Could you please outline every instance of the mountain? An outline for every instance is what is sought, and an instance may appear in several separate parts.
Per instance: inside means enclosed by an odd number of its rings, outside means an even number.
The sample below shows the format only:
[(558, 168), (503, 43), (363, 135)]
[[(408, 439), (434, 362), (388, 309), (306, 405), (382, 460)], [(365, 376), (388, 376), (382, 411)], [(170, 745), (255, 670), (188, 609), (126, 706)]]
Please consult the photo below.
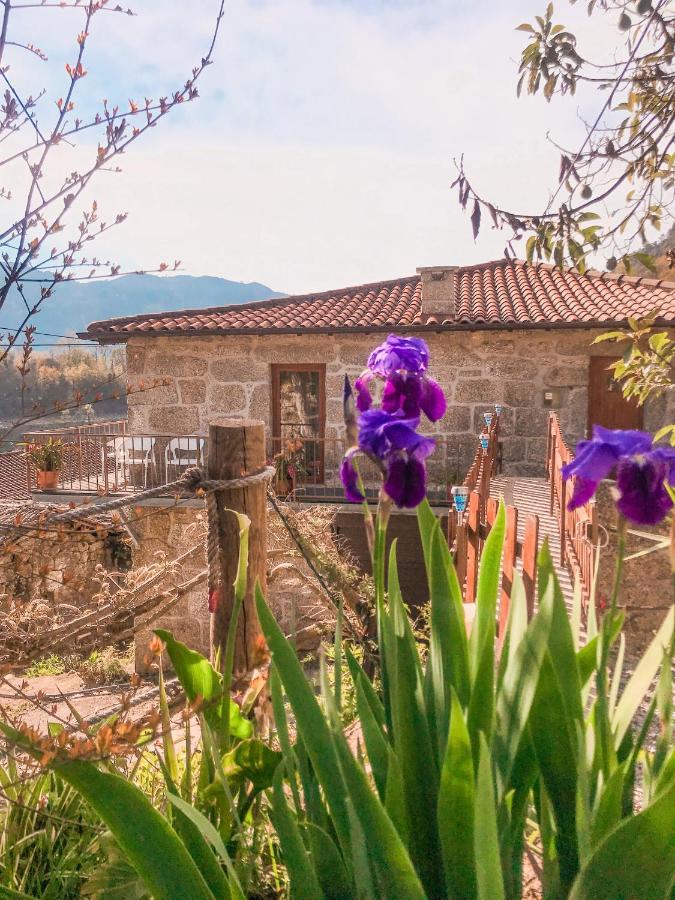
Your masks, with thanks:
[[(39, 331), (60, 334), (74, 334), (85, 329), (91, 321), (145, 313), (236, 304), (286, 296), (257, 282), (243, 283), (218, 277), (180, 275), (164, 276), (131, 274), (114, 279), (86, 282), (65, 282), (57, 286), (52, 297), (47, 300), (31, 322)], [(8, 328), (21, 321), (21, 311), (26, 309), (17, 296), (9, 298), (1, 312), (0, 328)]]
[(656, 277), (669, 281), (675, 281), (675, 225), (673, 225), (667, 233), (658, 240), (644, 245), (639, 251), (652, 257), (653, 270), (638, 262), (631, 266), (631, 274), (652, 278)]

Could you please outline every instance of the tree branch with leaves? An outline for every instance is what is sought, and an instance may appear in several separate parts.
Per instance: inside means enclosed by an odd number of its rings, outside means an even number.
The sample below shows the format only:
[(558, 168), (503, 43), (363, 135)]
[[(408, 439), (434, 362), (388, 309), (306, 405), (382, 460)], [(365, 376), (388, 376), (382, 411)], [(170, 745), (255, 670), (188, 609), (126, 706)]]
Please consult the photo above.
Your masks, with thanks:
[[(157, 99), (103, 101), (93, 106), (82, 87), (97, 60), (87, 51), (90, 37), (103, 13), (133, 16), (133, 11), (103, 1), (80, 3), (24, 3), (0, 0), (0, 78), (5, 88), (0, 104), (0, 144), (7, 149), (0, 161), (0, 199), (9, 205), (10, 214), (0, 228), (0, 312), (11, 296), (19, 296), (23, 313), (0, 344), (0, 363), (16, 345), (63, 280), (87, 280), (122, 275), (121, 264), (91, 254), (90, 244), (126, 221), (125, 211), (103, 219), (96, 200), (84, 202), (83, 195), (102, 172), (121, 172), (117, 159), (177, 107), (198, 97), (197, 83), (211, 61), (223, 13), (223, 1), (214, 3), (214, 26), (204, 55), (178, 86)], [(62, 90), (52, 83), (48, 89), (39, 85), (39, 72), (31, 70), (37, 88), (31, 93), (22, 92), (12, 78), (13, 57), (22, 53), (37, 69), (49, 59), (45, 50), (32, 43), (20, 16), (35, 7), (44, 15), (78, 17), (73, 36), (72, 62), (66, 63)], [(82, 165), (72, 172), (57, 149), (66, 147), (90, 153)], [(178, 260), (172, 266), (164, 262), (146, 271), (163, 271), (180, 266)], [(87, 144), (76, 142), (87, 131)], [(95, 108), (91, 115), (78, 112)]]
[(583, 53), (580, 40), (554, 17), (554, 5), (549, 3), (543, 16), (536, 16), (533, 23), (523, 23), (516, 29), (526, 34), (528, 43), (522, 52), (516, 93), (543, 94), (547, 102), (568, 94), (574, 95), (580, 84), (597, 91), (601, 99), (596, 117), (585, 123), (585, 136), (577, 148), (553, 142), (560, 159), (555, 185), (544, 210), (511, 210), (483, 195), (468, 174), (463, 157), (456, 161), (457, 176), (452, 184), (458, 191), (460, 205), (469, 211), (475, 239), (487, 214), (496, 229), (506, 231), (505, 257), (516, 257), (516, 243), (525, 239), (527, 261), (546, 260), (560, 266), (568, 263), (583, 274), (591, 256), (602, 252), (609, 272), (620, 266), (629, 275), (637, 263), (656, 272), (653, 256), (641, 250), (650, 227), (659, 230), (673, 219), (672, 204), (675, 181), (675, 72), (672, 65), (675, 48), (675, 11), (669, 0), (588, 0), (588, 15), (615, 17), (622, 43), (613, 62), (596, 62)]

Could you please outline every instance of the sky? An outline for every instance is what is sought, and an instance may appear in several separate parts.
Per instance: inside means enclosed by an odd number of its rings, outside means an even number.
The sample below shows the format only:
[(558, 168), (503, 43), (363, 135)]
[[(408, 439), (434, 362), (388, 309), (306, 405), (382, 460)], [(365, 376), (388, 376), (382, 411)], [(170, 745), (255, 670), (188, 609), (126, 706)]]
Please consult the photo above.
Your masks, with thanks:
[[(130, 270), (180, 258), (184, 273), (262, 282), (287, 294), (316, 291), (407, 275), (424, 265), (463, 265), (502, 257), (505, 239), (485, 223), (477, 243), (450, 187), (455, 175), (453, 159), (464, 154), (466, 169), (483, 195), (527, 213), (543, 212), (558, 169), (558, 155), (546, 134), (576, 148), (583, 134), (581, 116), (591, 117), (604, 99), (596, 95), (559, 98), (549, 106), (541, 96), (516, 98), (517, 61), (526, 37), (514, 27), (543, 12), (544, 0), (227, 0), (214, 60), (199, 85), (200, 99), (175, 111), (123, 158), (121, 174), (101, 173), (93, 193), (105, 218), (128, 211), (127, 222), (96, 245), (96, 253)], [(84, 113), (103, 97), (126, 106), (129, 98), (158, 97), (181, 85), (208, 45), (219, 0), (137, 0), (134, 17), (99, 13), (89, 40), (78, 110)], [(34, 91), (45, 82), (52, 105), (67, 60), (72, 60), (81, 11), (62, 9), (26, 10), (16, 30), (50, 54), (41, 70), (17, 55), (12, 72), (18, 83)], [(586, 19), (585, 5), (558, 1), (555, 18), (579, 34), (583, 52), (604, 54), (619, 41), (615, 24), (602, 15)], [(70, 171), (90, 148), (65, 147), (55, 156), (59, 171)], [(46, 121), (54, 106), (40, 110)]]

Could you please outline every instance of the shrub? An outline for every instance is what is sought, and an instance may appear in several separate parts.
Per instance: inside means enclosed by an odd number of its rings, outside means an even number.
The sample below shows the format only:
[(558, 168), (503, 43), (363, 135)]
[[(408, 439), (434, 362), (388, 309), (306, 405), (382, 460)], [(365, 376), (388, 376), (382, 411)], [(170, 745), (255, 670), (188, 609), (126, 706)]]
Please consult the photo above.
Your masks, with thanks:
[[(321, 896), (494, 898), (519, 896), (526, 821), (531, 815), (538, 824), (543, 856), (545, 897), (667, 897), (675, 869), (669, 819), (675, 797), (675, 759), (670, 744), (670, 670), (668, 653), (673, 627), (672, 611), (621, 693), (622, 640), (609, 690), (607, 666), (609, 651), (620, 636), (621, 616), (606, 614), (599, 631), (589, 620), (587, 643), (581, 647), (578, 607), (571, 625), (546, 545), (539, 558), (539, 609), (529, 623), (522, 583), (516, 578), (505, 640), (500, 653), (495, 640), (495, 618), (504, 527), (502, 509), (485, 545), (480, 572), (476, 618), (469, 639), (465, 631), (461, 595), (451, 557), (437, 521), (426, 502), (417, 509), (431, 599), (430, 645), (426, 665), (422, 664), (398, 586), (395, 544), (388, 563), (388, 594), (381, 576), (377, 589), (383, 696), (378, 696), (353, 657), (347, 656), (362, 727), (365, 758), (352, 755), (344, 738), (335, 696), (324, 678), (324, 715), (293, 653), (259, 594), (258, 611), (273, 657), (272, 689), (279, 732), (286, 730), (279, 680), (284, 688), (297, 722), (297, 742), (292, 749), (284, 739), (284, 770), (293, 788), (289, 805), (280, 770), (275, 777), (272, 812), (295, 896)], [(662, 661), (659, 687), (638, 733), (631, 731), (632, 719)], [(662, 729), (653, 751), (644, 745), (648, 727), (658, 709)], [(634, 814), (632, 796), (642, 763), (643, 810)]]
[(23, 779), (12, 756), (0, 768), (0, 785), (5, 801), (0, 810), (0, 896), (47, 897), (62, 900), (79, 897), (86, 881), (101, 864), (103, 857), (100, 845), (101, 823), (79, 793), (53, 773), (45, 772), (33, 779)]

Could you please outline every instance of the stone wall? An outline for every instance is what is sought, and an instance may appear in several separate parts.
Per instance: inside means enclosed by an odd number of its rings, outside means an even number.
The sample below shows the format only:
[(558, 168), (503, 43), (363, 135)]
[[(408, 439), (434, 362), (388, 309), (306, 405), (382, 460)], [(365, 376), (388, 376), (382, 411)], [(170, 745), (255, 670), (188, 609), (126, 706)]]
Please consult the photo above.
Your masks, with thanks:
[[(316, 648), (329, 619), (326, 609), (326, 600), (316, 579), (303, 559), (279, 518), (272, 509), (268, 509), (268, 547), (266, 599), (285, 634), (296, 635), (297, 650), (306, 652)], [(205, 509), (194, 502), (188, 506), (161, 508), (148, 504), (132, 526), (140, 545), (133, 550), (134, 566), (150, 564), (162, 553), (172, 560), (203, 540), (205, 552), (199, 551), (182, 563), (174, 583), (186, 582), (206, 568), (205, 547)], [(171, 630), (175, 637), (206, 656), (209, 652), (210, 616), (208, 610), (207, 586), (205, 581), (190, 590), (166, 615), (157, 619), (152, 626)], [(136, 671), (143, 673), (151, 660), (148, 652), (148, 645), (152, 637), (151, 628), (135, 634)], [(322, 524), (323, 542), (330, 541), (332, 515), (325, 510), (316, 510), (314, 519)], [(312, 510), (307, 507), (299, 515), (312, 516)]]
[(48, 513), (62, 511), (62, 507), (28, 503), (0, 504), (0, 521), (3, 525), (0, 547), (0, 602), (14, 602), (25, 603), (40, 599), (54, 606), (63, 604), (78, 607), (82, 597), (88, 602), (99, 589), (99, 567), (109, 570), (124, 569), (130, 563), (126, 534), (117, 530), (109, 517), (101, 515), (59, 528), (42, 526), (43, 517)]
[[(625, 628), (627, 663), (628, 669), (632, 671), (636, 657), (644, 652), (667, 614), (672, 602), (672, 582), (668, 547), (654, 550), (659, 539), (668, 541), (669, 525), (667, 520), (656, 526), (629, 526), (627, 531), (625, 557), (619, 591), (618, 604), (625, 612)], [(596, 600), (600, 612), (604, 611), (609, 603), (614, 582), (618, 535), (618, 520), (612, 482), (603, 481), (596, 494), (596, 501), (601, 541)], [(645, 554), (631, 559), (637, 553)]]
[[(498, 401), (504, 405), (502, 420), (504, 467), (506, 474), (537, 475), (543, 473), (546, 439), (546, 423), (549, 409), (558, 408), (564, 433), (572, 445), (584, 435), (587, 418), (589, 355), (617, 355), (611, 345), (589, 346), (598, 332), (588, 330), (448, 332), (423, 335), (430, 347), (432, 365), (429, 373), (441, 383), (449, 402), (445, 417), (429, 430), (452, 439), (461, 448), (463, 465), (473, 454), (485, 411)], [(370, 351), (384, 335), (334, 335), (186, 337), (130, 338), (127, 349), (128, 379), (133, 383), (162, 376), (169, 384), (129, 396), (129, 425), (132, 433), (207, 434), (209, 419), (216, 416), (242, 416), (263, 420), (269, 428), (271, 421), (271, 363), (326, 363), (326, 438), (342, 435), (342, 386), (345, 373), (354, 378), (361, 372)], [(647, 411), (645, 425), (657, 429), (667, 415), (662, 401)], [(543, 393), (554, 391), (556, 404), (547, 407)]]

